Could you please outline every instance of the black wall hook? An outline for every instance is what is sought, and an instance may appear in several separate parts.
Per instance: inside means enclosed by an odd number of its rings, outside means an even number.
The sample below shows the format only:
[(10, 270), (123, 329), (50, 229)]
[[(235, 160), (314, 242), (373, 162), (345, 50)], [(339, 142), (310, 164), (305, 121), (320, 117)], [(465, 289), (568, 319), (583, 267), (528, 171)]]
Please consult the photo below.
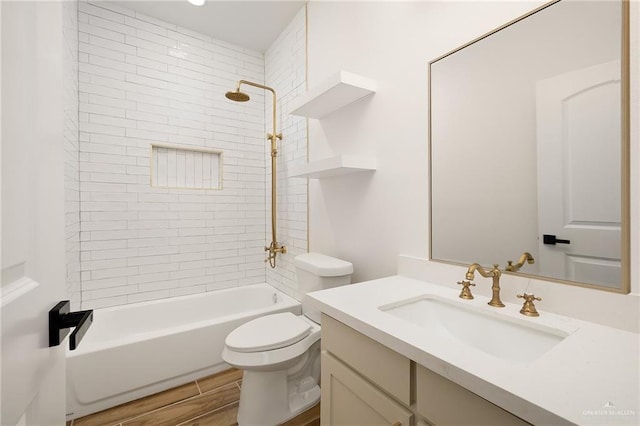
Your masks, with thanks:
[(69, 328), (76, 327), (70, 336), (69, 343), (70, 350), (75, 350), (91, 325), (93, 320), (93, 310), (70, 312), (70, 301), (60, 301), (56, 306), (49, 311), (49, 347), (58, 346), (69, 332)]

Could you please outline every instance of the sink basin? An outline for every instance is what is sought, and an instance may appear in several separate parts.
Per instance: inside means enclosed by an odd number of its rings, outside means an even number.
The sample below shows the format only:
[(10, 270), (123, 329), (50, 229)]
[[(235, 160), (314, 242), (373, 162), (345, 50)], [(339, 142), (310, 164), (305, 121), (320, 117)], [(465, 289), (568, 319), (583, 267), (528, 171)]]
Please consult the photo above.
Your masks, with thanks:
[(472, 305), (466, 306), (462, 303), (446, 299), (427, 295), (379, 307), (380, 310), (424, 329), (429, 333), (455, 339), (473, 348), (502, 359), (522, 363), (528, 363), (536, 359), (564, 340), (571, 332), (524, 319), (517, 319)]

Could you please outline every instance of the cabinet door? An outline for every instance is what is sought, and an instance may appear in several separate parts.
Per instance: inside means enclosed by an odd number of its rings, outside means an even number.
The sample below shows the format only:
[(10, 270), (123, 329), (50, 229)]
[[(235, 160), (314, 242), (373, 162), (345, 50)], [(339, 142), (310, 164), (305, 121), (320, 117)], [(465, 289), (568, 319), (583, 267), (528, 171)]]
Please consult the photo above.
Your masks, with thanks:
[(438, 426), (528, 426), (528, 423), (477, 395), (451, 381), (421, 366), (416, 367), (416, 384), (417, 412), (431, 423)]
[(379, 343), (327, 315), (322, 316), (322, 338), (321, 342), (323, 349), (372, 383), (406, 407), (410, 406), (411, 402), (410, 393), (411, 371), (410, 360), (406, 357)]
[(322, 385), (321, 424), (335, 426), (378, 426), (410, 426), (413, 415), (410, 411), (399, 404), (338, 360), (326, 352), (322, 352)]

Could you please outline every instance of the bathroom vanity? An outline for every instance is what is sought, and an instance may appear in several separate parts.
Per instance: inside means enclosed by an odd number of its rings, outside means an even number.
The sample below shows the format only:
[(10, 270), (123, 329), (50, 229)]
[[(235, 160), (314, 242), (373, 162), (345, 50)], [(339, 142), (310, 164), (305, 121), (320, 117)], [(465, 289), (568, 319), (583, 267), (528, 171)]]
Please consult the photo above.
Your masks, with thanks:
[(380, 344), (329, 316), (323, 315), (322, 390), (323, 394), (322, 413), (323, 423), (341, 425), (361, 423), (370, 424), (412, 425), (412, 417), (418, 422), (437, 425), (484, 424), (516, 426), (530, 424), (426, 368), (416, 364), (408, 358)]
[(306, 300), (322, 311), (322, 424), (451, 425), (471, 424), (512, 425), (541, 424), (637, 424), (639, 419), (638, 349), (640, 342), (637, 334), (544, 312), (537, 318), (529, 318), (519, 314), (520, 305), (507, 303), (505, 308), (494, 308), (487, 305), (488, 298), (479, 296), (469, 301), (458, 299), (456, 290), (400, 276), (394, 276), (377, 280), (311, 293)]

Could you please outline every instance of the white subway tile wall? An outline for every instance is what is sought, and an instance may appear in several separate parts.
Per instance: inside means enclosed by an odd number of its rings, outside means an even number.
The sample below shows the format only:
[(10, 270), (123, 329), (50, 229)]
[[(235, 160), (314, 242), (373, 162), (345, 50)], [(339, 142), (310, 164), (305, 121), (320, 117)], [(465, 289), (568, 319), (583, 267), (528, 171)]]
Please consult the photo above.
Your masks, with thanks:
[[(94, 308), (207, 291), (265, 281), (264, 248), (266, 237), (266, 157), (264, 92), (252, 92), (252, 101), (240, 104), (227, 100), (223, 93), (234, 88), (237, 80), (241, 78), (264, 82), (264, 58), (262, 54), (175, 26), (105, 2), (79, 2), (79, 119), (81, 223), (81, 296), (76, 289), (71, 298), (82, 301), (82, 308)], [(224, 186), (222, 190), (167, 189), (150, 187), (150, 154), (154, 142), (222, 150), (223, 156)], [(196, 167), (184, 169), (185, 179), (191, 179)]]
[(66, 267), (66, 288), (71, 300), (73, 309), (78, 309), (80, 305), (80, 293), (81, 289), (80, 272), (80, 243), (79, 239), (80, 227), (80, 193), (79, 168), (78, 115), (78, 1), (69, 1), (62, 4), (63, 39), (64, 45), (63, 55), (64, 95), (64, 118), (65, 122), (64, 137), (65, 161), (65, 211)]
[[(282, 132), (283, 138), (279, 145), (277, 161), (277, 199), (278, 241), (287, 247), (287, 253), (278, 257), (276, 269), (267, 268), (267, 282), (282, 291), (300, 300), (303, 295), (298, 293), (295, 267), (293, 263), (294, 256), (308, 252), (307, 229), (307, 179), (288, 178), (289, 169), (296, 165), (307, 162), (307, 119), (290, 115), (290, 102), (297, 96), (306, 94), (306, 7), (302, 7), (286, 28), (265, 53), (265, 75), (266, 85), (273, 87), (278, 95), (279, 103), (278, 118), (279, 122), (278, 131)], [(267, 167), (267, 182), (271, 182), (271, 169)], [(271, 201), (271, 195), (269, 191), (266, 195), (268, 206)], [(267, 222), (271, 221), (271, 209), (267, 213)], [(271, 125), (268, 118), (267, 126)], [(267, 111), (267, 117), (272, 113)]]

